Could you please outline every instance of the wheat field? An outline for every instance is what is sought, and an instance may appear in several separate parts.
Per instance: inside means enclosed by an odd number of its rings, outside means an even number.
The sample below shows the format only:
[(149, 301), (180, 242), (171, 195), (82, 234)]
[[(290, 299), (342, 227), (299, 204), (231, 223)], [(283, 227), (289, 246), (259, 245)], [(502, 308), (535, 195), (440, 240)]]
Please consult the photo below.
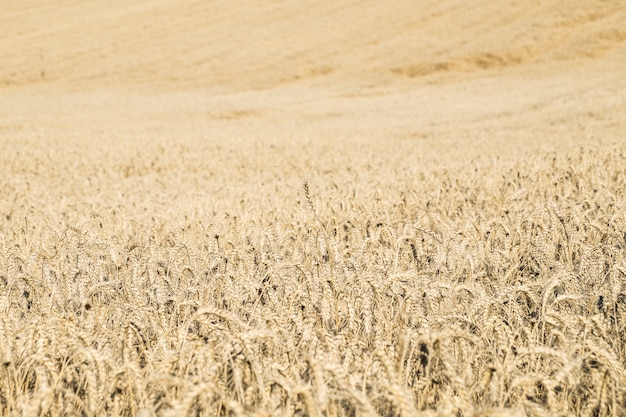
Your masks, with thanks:
[[(146, 144), (141, 164), (133, 155), (118, 164), (95, 150), (81, 160), (55, 153), (47, 160), (32, 152), (4, 156), (4, 178), (21, 171), (20, 183), (3, 183), (0, 317), (0, 415), (51, 416), (230, 416), (398, 416), (445, 415), (619, 416), (626, 412), (625, 361), (626, 262), (624, 153), (619, 146), (581, 146), (566, 152), (511, 159), (476, 158), (442, 168), (440, 164), (389, 164), (389, 158), (372, 157), (349, 163), (349, 149), (341, 149), (344, 169), (331, 158), (319, 158), (309, 177), (265, 185), (263, 176), (282, 177), (269, 163), (271, 154), (279, 153), (299, 164), (324, 152), (313, 145), (301, 157), (278, 145), (265, 154), (258, 148), (241, 169), (226, 157), (216, 174), (224, 183), (206, 197), (185, 197), (185, 188), (171, 185), (200, 182), (218, 162), (208, 149), (195, 161), (193, 149), (172, 149), (164, 160)], [(406, 161), (411, 149), (398, 149)], [(68, 152), (66, 143), (57, 150)]]
[(420, 0), (354, 0), (102, 0), (0, 1), (0, 416), (30, 417), (375, 417), (570, 417), (617, 417), (626, 415), (626, 154), (626, 8), (623, 1)]

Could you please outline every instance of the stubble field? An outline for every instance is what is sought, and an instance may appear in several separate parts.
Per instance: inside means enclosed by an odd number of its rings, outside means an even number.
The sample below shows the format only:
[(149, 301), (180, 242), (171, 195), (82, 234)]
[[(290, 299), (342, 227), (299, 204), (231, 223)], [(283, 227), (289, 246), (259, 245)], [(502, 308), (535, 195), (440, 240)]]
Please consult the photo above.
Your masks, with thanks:
[(533, 6), (476, 0), (472, 8), (452, 1), (415, 3), (398, 0), (385, 7), (375, 2), (212, 2), (60, 2), (54, 9), (31, 0), (7, 4), (0, 26), (0, 415), (21, 416), (464, 416), (619, 416), (626, 413), (626, 156), (623, 151), (626, 104), (624, 5), (619, 2), (546, 2)]

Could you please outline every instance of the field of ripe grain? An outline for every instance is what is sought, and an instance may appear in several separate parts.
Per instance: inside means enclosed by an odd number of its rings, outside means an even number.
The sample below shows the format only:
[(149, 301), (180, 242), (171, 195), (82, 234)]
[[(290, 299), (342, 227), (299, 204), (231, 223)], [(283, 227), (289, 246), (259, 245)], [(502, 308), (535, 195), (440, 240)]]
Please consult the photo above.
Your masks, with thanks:
[(0, 416), (245, 417), (457, 417), (552, 416), (616, 417), (626, 414), (626, 28), (626, 8), (622, 1), (521, 2), (496, 0), (454, 1), (415, 1), (187, 0), (55, 2), (0, 0)]
[[(0, 411), (4, 415), (208, 415), (336, 416), (491, 415), (622, 415), (626, 409), (625, 365), (626, 320), (626, 244), (624, 152), (619, 147), (583, 148), (509, 162), (479, 159), (445, 168), (421, 162), (408, 147), (351, 162), (349, 148), (337, 148), (341, 165), (330, 156), (326, 165), (308, 169), (298, 183), (279, 180), (283, 174), (267, 161), (271, 153), (303, 165), (310, 157), (297, 157), (286, 148), (250, 149), (236, 154), (216, 149), (190, 149), (148, 150), (116, 165), (116, 155), (87, 154), (64, 144), (44, 157), (30, 146), (3, 157), (0, 281), (1, 337)], [(311, 145), (304, 153), (318, 155), (324, 151)], [(479, 414), (488, 409), (500, 410), (500, 414)], [(245, 168), (236, 163), (244, 155)]]

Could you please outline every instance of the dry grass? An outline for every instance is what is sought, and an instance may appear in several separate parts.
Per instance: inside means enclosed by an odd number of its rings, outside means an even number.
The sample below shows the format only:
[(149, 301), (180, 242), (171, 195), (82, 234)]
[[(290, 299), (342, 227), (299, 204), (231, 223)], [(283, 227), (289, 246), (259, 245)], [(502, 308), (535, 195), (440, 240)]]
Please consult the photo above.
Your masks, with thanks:
[[(448, 165), (424, 164), (405, 147), (393, 155), (309, 147), (298, 151), (285, 145), (247, 149), (243, 154), (230, 149), (173, 147), (166, 152), (148, 146), (144, 154), (80, 153), (80, 146), (50, 145), (45, 153), (15, 142), (4, 155), (0, 233), (0, 414), (30, 416), (436, 416), (618, 416), (626, 414), (626, 287), (626, 241), (624, 156), (619, 148), (580, 148), (565, 154), (542, 153), (535, 157), (504, 160), (480, 159)], [(267, 162), (278, 155), (283, 159), (277, 166)]]

